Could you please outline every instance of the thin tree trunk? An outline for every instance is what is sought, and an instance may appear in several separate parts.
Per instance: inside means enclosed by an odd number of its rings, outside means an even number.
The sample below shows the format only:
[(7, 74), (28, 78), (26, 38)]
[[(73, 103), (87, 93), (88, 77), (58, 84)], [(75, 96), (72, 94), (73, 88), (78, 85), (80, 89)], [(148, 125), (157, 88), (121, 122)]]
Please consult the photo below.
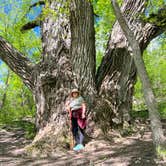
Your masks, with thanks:
[(146, 69), (141, 55), (141, 50), (138, 42), (134, 36), (133, 32), (130, 30), (125, 20), (122, 15), (117, 2), (115, 1), (117, 0), (112, 0), (113, 7), (115, 12), (115, 14), (122, 29), (131, 47), (133, 54), (132, 58), (134, 59), (134, 62), (136, 66), (138, 74), (140, 78), (143, 88), (144, 95), (145, 101), (148, 107), (150, 120), (151, 122), (151, 126), (154, 144), (156, 145), (156, 147), (162, 146), (165, 140), (164, 136), (160, 119), (159, 113), (157, 109), (157, 103), (154, 96), (150, 83)]
[(5, 86), (4, 93), (2, 97), (2, 100), (0, 102), (0, 110), (3, 108), (6, 100), (7, 91), (9, 84), (10, 71), (8, 69), (7, 73), (7, 77), (5, 82)]

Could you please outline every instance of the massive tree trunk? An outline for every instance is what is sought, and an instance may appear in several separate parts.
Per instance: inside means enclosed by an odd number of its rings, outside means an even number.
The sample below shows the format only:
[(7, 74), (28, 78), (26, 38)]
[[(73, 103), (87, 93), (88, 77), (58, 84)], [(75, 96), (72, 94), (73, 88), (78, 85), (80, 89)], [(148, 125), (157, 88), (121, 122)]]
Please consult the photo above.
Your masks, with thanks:
[(47, 145), (49, 150), (53, 150), (57, 147), (66, 147), (68, 132), (67, 130), (66, 117), (63, 113), (65, 110), (65, 101), (74, 85), (77, 84), (74, 77), (72, 72), (72, 68), (70, 58), (71, 56), (69, 50), (70, 50), (71, 40), (69, 22), (69, 17), (66, 12), (62, 13), (61, 10), (65, 10), (67, 4), (63, 2), (59, 1), (48, 1), (46, 6), (52, 11), (48, 14), (43, 21), (41, 26), (42, 36), (42, 46), (43, 50), (42, 55), (42, 61), (37, 65), (35, 67), (33, 75), (34, 79), (34, 88), (33, 93), (36, 105), (36, 124), (38, 132), (33, 142), (34, 147), (35, 146), (43, 142), (44, 142), (43, 146)]
[[(5, 40), (1, 39), (0, 42), (0, 55), (2, 59), (7, 63), (9, 67), (21, 77), (25, 84), (29, 87), (33, 94), (36, 106), (36, 127), (38, 131), (33, 143), (36, 146), (40, 142), (39, 146), (45, 142), (50, 145), (52, 144), (61, 146), (62, 141), (65, 146), (65, 140), (68, 135), (66, 125), (66, 116), (62, 115), (64, 111), (64, 105), (65, 101), (69, 94), (71, 89), (74, 84), (74, 79), (70, 62), (70, 56), (69, 52), (71, 40), (70, 41), (69, 19), (68, 15), (59, 11), (62, 9), (65, 10), (66, 5), (64, 2), (56, 1), (48, 1), (47, 7), (52, 11), (45, 17), (42, 23), (42, 47), (43, 49), (41, 61), (38, 65), (31, 65), (30, 61), (20, 53), (10, 46)], [(54, 146), (50, 147), (54, 149)], [(56, 13), (56, 15), (53, 14)]]
[[(105, 97), (110, 101), (114, 115), (113, 116), (112, 121), (118, 124), (122, 124), (126, 121), (130, 122), (130, 117), (129, 113), (132, 108), (132, 100), (134, 85), (136, 81), (136, 69), (134, 64), (130, 56), (131, 50), (121, 29), (117, 21), (113, 27), (104, 57), (103, 58), (100, 66), (97, 72), (96, 80), (99, 93)], [(160, 27), (156, 25), (152, 24), (146, 23), (141, 19), (140, 15), (145, 11), (146, 5), (146, 0), (125, 0), (121, 8), (123, 15), (128, 22), (129, 27), (133, 32), (136, 38), (139, 43), (142, 53), (152, 39), (160, 34), (165, 30)]]
[[(126, 40), (118, 24), (115, 23), (108, 45), (105, 56), (104, 56), (100, 67), (95, 77), (96, 60), (95, 59), (95, 39), (93, 13), (92, 5), (89, 0), (71, 0), (70, 7), (67, 0), (47, 0), (45, 7), (49, 11), (42, 22), (41, 26), (42, 38), (42, 50), (41, 62), (36, 65), (32, 64), (28, 59), (15, 49), (8, 43), (4, 39), (0, 38), (0, 57), (15, 73), (21, 77), (25, 84), (29, 87), (33, 94), (36, 106), (36, 125), (38, 132), (32, 144), (32, 145), (40, 147), (43, 151), (45, 145), (49, 145), (47, 149), (52, 150), (58, 146), (63, 147), (68, 136), (66, 125), (66, 116), (63, 115), (64, 107), (64, 103), (70, 92), (73, 87), (79, 88), (88, 103), (88, 109), (94, 108), (97, 95), (97, 93), (107, 99), (104, 103), (100, 97), (101, 102), (97, 102), (100, 113), (109, 110), (110, 114), (106, 114), (109, 121), (114, 121), (120, 124), (124, 117), (128, 118), (128, 112), (131, 108), (131, 104), (134, 84), (136, 76), (136, 72), (135, 67), (129, 55), (130, 51), (126, 42)], [(145, 24), (138, 21), (136, 13), (143, 12), (144, 8), (144, 0), (139, 1), (133, 0), (128, 1), (126, 0), (122, 8), (125, 16), (128, 20), (138, 39), (142, 50), (145, 49), (150, 40), (162, 32), (158, 27), (150, 24)], [(112, 118), (111, 108), (114, 113), (114, 118)]]
[(42, 29), (42, 46), (43, 50), (42, 55), (42, 61), (37, 65), (35, 67), (33, 75), (34, 79), (34, 88), (33, 93), (37, 109), (36, 120), (36, 124), (38, 129), (45, 127), (47, 123), (51, 123), (58, 124), (59, 121), (63, 122), (62, 116), (58, 116), (64, 109), (64, 102), (70, 90), (71, 86), (73, 82), (72, 75), (72, 71), (69, 59), (70, 35), (68, 32), (68, 28), (69, 28), (67, 15), (59, 12), (60, 9), (55, 8), (59, 5), (59, 8), (64, 8), (63, 4), (57, 1), (48, 2), (49, 7), (53, 12), (57, 13), (55, 17), (52, 13), (49, 13), (43, 21), (41, 29)]
[[(66, 123), (65, 115), (64, 117), (62, 114), (65, 110), (64, 105), (65, 101), (69, 94), (72, 88), (77, 87), (79, 88), (83, 95), (86, 95), (86, 99), (92, 103), (92, 96), (95, 91), (94, 85), (95, 65), (95, 54), (94, 35), (93, 16), (93, 12), (92, 7), (89, 2), (85, 1), (76, 1), (72, 0), (70, 10), (71, 14), (70, 16), (71, 24), (69, 24), (69, 18), (66, 12), (62, 13), (60, 12), (60, 8), (65, 10), (66, 4), (58, 1), (51, 1), (49, 4), (50, 9), (57, 13), (57, 16), (52, 15), (45, 18), (43, 22), (42, 27), (43, 59), (41, 63), (37, 65), (34, 73), (35, 81), (34, 95), (37, 108), (37, 113), (36, 122), (37, 126), (40, 130), (38, 135), (36, 136), (35, 141), (39, 140), (46, 132), (48, 135), (48, 128), (50, 128), (53, 133), (54, 137), (49, 137), (50, 141), (55, 142), (59, 144), (64, 141), (66, 136), (68, 135), (65, 127)], [(59, 9), (55, 8), (59, 5)], [(77, 34), (83, 34), (80, 36)], [(78, 10), (80, 12), (78, 15)]]

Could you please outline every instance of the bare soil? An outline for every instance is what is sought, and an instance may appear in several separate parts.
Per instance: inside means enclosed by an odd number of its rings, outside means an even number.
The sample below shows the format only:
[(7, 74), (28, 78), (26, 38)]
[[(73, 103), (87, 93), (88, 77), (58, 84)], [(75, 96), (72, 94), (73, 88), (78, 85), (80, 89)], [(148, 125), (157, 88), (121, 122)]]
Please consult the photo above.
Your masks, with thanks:
[(131, 136), (125, 137), (117, 137), (112, 141), (107, 141), (103, 139), (97, 140), (91, 140), (87, 145), (86, 143), (85, 149), (81, 152), (67, 151), (69, 152), (60, 152), (54, 153), (49, 156), (40, 158), (38, 157), (31, 157), (31, 158), (23, 156), (22, 154), (24, 146), (30, 143), (31, 141), (25, 139), (23, 131), (19, 129), (9, 130), (4, 128), (0, 130), (0, 166), (71, 166), (87, 166), (146, 166), (166, 166), (166, 161), (160, 161), (156, 159), (153, 149), (153, 145), (151, 135), (151, 133), (148, 126), (145, 130), (145, 127), (141, 134), (141, 130)]

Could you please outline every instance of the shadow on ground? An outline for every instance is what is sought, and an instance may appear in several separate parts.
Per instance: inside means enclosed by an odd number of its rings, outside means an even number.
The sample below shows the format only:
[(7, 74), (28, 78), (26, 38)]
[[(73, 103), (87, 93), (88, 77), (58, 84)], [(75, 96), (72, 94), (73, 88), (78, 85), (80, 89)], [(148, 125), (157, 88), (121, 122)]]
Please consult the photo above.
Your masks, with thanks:
[(52, 153), (49, 157), (39, 158), (37, 157), (33, 158), (23, 157), (20, 153), (19, 157), (16, 152), (18, 151), (26, 145), (31, 142), (26, 140), (22, 137), (24, 131), (18, 130), (12, 131), (8, 131), (4, 129), (0, 129), (0, 166), (22, 166), (26, 165), (35, 166), (77, 166), (75, 165), (82, 166), (90, 166), (94, 165), (99, 166), (154, 166), (162, 166), (166, 165), (166, 163), (156, 163), (151, 136), (151, 132), (145, 132), (143, 138), (140, 138), (137, 136), (121, 138), (120, 140), (115, 143), (102, 140), (93, 140), (86, 145), (84, 151), (78, 153), (71, 151), (66, 152), (68, 153)]

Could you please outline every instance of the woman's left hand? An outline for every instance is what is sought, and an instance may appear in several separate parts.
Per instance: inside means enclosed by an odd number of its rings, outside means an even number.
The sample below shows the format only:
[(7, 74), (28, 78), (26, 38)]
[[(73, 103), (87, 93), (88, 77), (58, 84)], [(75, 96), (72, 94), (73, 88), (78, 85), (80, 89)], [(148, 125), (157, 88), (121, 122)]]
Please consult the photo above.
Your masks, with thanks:
[(82, 119), (85, 119), (86, 115), (85, 114), (86, 110), (86, 106), (85, 103), (82, 103)]

